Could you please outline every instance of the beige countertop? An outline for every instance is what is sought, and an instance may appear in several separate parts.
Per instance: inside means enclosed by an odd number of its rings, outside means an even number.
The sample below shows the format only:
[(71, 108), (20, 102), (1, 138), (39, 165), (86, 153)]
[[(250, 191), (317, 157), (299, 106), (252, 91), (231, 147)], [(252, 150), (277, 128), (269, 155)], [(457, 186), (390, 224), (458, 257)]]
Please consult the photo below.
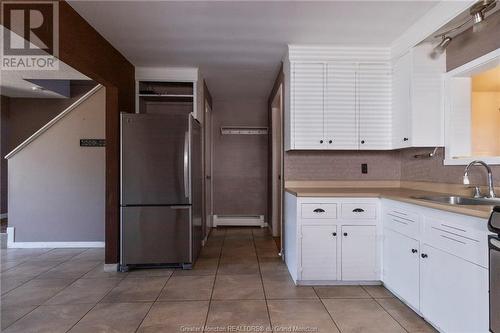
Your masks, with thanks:
[(372, 197), (389, 199), (408, 203), (455, 213), (467, 215), (487, 219), (490, 215), (492, 210), (492, 206), (471, 205), (463, 206), (443, 204), (422, 200), (412, 198), (416, 196), (433, 195), (451, 195), (448, 193), (443, 193), (426, 191), (397, 187), (392, 188), (390, 187), (365, 187), (300, 187), (285, 187), (286, 191), (298, 197)]

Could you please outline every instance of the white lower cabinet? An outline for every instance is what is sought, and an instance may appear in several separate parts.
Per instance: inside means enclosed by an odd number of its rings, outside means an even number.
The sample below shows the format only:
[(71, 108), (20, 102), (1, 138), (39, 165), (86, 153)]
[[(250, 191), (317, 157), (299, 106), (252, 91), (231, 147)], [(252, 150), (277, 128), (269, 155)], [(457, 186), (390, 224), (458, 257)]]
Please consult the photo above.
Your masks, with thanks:
[(302, 256), (301, 260), (302, 264), (302, 280), (337, 280), (337, 226), (312, 225), (314, 226), (302, 226), (301, 246), (302, 250)]
[(384, 284), (400, 297), (404, 299), (406, 303), (415, 309), (419, 309), (420, 305), (419, 291), (420, 286), (419, 277), (419, 242), (416, 240), (386, 228), (384, 232), (383, 257), (383, 278)]
[(421, 282), (421, 311), (424, 317), (443, 332), (488, 332), (489, 307), (488, 292), (488, 270), (482, 267), (443, 251), (424, 244), (422, 248), (421, 272), (420, 276)]
[(487, 220), (387, 199), (357, 198), (320, 198), (298, 197), (286, 192), (285, 209), (285, 259), (294, 282), (298, 284), (342, 284), (342, 281), (358, 282), (369, 281), (375, 282), (380, 281), (440, 331), (448, 333), (472, 333), (488, 332), (489, 320), (488, 277), (488, 249), (487, 238), (490, 233), (487, 228)]
[(377, 251), (377, 231), (376, 226), (366, 225), (343, 225), (341, 228), (342, 232), (341, 249), (341, 264), (342, 280), (349, 281), (368, 281), (377, 280), (377, 259), (376, 255)]
[[(488, 332), (489, 311), (487, 258), (488, 254), (487, 243), (487, 220), (427, 208), (382, 200), (383, 212), (382, 217), (384, 226), (383, 251), (383, 284), (423, 316), (428, 321), (442, 332), (458, 333), (463, 332), (471, 333)], [(400, 217), (395, 220), (396, 212), (400, 212)], [(416, 222), (419, 228), (414, 228)]]

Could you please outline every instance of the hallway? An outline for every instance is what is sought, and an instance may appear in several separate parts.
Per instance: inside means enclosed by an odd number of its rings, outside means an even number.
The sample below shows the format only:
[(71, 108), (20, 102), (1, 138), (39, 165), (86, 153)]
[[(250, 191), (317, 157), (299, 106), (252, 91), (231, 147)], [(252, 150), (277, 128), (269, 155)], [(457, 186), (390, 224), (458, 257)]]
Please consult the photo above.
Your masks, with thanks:
[(276, 246), (267, 229), (247, 228), (213, 229), (210, 238), (193, 270), (186, 271), (161, 269), (132, 271), (128, 273), (106, 273), (102, 271), (103, 249), (10, 249), (2, 251), (2, 332), (202, 332), (205, 325), (205, 332), (227, 332), (234, 331), (261, 332), (270, 331), (271, 323), (277, 333), (293, 329), (297, 332), (429, 332), (434, 330), (381, 286), (296, 287), (290, 278), (286, 267), (277, 256)]

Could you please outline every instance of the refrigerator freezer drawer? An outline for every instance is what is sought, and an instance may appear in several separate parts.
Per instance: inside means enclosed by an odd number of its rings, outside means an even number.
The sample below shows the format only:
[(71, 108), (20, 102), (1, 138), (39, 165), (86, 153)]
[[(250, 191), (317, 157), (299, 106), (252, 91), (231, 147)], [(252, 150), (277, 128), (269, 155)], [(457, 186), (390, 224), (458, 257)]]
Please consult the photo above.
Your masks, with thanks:
[(121, 265), (152, 264), (184, 264), (192, 262), (191, 226), (191, 206), (134, 206), (134, 207), (121, 207)]

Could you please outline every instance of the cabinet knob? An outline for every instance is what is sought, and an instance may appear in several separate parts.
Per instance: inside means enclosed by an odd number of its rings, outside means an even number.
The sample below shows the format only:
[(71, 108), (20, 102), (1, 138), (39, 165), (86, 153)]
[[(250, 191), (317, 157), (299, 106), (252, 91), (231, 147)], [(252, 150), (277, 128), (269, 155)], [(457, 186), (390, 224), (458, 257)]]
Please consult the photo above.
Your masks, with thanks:
[(324, 141), (322, 140), (320, 140), (320, 144), (323, 144)]
[(365, 144), (365, 140), (361, 140), (361, 144)]
[(416, 253), (419, 251), (416, 249), (412, 249), (412, 251), (411, 249), (412, 253)]
[(427, 254), (423, 253), (421, 255), (422, 258), (426, 258), (429, 256)]
[(408, 141), (410, 139), (408, 138), (403, 138), (403, 141)]
[(329, 140), (329, 144), (332, 144), (333, 140)]
[(348, 236), (348, 233), (346, 232), (343, 233), (344, 236)]
[(334, 232), (333, 231), (332, 236), (336, 237), (338, 235), (336, 234), (338, 233)]

